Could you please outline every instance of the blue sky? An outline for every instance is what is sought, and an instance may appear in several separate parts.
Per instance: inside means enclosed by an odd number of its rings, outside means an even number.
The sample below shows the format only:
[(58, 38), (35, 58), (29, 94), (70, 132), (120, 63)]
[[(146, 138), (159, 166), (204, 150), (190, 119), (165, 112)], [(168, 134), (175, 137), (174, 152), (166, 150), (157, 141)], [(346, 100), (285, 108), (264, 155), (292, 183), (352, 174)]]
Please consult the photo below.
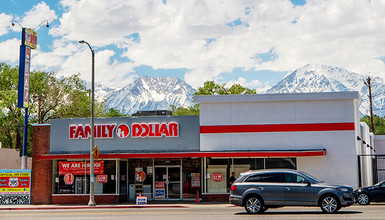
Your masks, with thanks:
[(205, 81), (210, 80), (228, 84), (239, 83), (246, 87), (261, 91), (274, 85), (288, 73), (309, 63), (338, 66), (362, 74), (370, 74), (385, 77), (385, 28), (382, 21), (385, 16), (385, 2), (361, 0), (351, 1), (327, 0), (249, 0), (245, 1), (197, 0), (193, 1), (163, 0), (132, 1), (122, 0), (107, 1), (103, 0), (72, 0), (50, 1), (20, 0), (3, 0), (0, 12), (0, 61), (14, 66), (18, 64), (18, 58), (21, 30), (20, 25), (11, 26), (12, 21), (17, 21), (24, 27), (34, 28), (44, 20), (49, 21), (50, 29), (43, 25), (36, 29), (38, 33), (38, 48), (32, 52), (31, 69), (54, 71), (57, 76), (68, 76), (79, 72), (84, 80), (90, 79), (90, 50), (85, 46), (77, 42), (84, 39), (91, 44), (96, 53), (96, 81), (110, 87), (123, 87), (143, 75), (156, 76), (175, 76), (184, 80), (195, 88), (202, 86)]

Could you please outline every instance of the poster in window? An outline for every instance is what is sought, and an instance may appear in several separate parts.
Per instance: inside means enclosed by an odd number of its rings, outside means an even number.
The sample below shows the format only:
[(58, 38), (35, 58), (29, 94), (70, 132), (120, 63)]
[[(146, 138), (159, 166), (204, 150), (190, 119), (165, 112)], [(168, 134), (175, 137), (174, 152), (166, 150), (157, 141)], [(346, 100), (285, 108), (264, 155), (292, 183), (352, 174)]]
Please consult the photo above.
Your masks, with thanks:
[(107, 183), (107, 175), (97, 175), (97, 182), (100, 183)]
[(165, 182), (155, 182), (155, 188), (154, 186), (155, 190), (154, 197), (156, 199), (165, 199)]
[(64, 176), (64, 180), (66, 185), (72, 185), (74, 182), (74, 175), (71, 173), (66, 173)]
[(191, 187), (200, 187), (200, 173), (191, 173)]
[(223, 174), (221, 173), (213, 173), (212, 176), (212, 180), (216, 182), (221, 182), (223, 179)]

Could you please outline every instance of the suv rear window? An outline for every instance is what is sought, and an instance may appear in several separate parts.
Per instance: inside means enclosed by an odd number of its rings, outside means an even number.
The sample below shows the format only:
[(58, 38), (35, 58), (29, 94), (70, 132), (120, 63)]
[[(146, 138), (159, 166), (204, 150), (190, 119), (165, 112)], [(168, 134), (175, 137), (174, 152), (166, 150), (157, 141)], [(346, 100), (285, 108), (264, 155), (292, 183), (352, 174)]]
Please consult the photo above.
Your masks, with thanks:
[(279, 182), (284, 182), (283, 174), (281, 173), (264, 173), (266, 174), (261, 174), (253, 175), (247, 178), (244, 182)]

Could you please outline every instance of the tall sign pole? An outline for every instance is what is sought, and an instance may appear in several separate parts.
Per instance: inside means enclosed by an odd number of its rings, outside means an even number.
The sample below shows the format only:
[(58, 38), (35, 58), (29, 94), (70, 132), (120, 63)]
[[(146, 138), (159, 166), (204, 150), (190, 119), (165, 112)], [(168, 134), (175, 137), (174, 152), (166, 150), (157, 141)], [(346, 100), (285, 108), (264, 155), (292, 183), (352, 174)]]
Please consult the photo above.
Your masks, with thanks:
[(49, 27), (47, 19), (45, 20), (38, 25), (38, 26), (33, 29), (23, 27), (16, 21), (11, 22), (13, 27), (17, 23), (22, 29), (22, 33), (20, 49), (19, 66), (19, 73), (18, 96), (18, 100), (17, 107), (25, 109), (24, 124), (23, 139), (23, 143), (22, 160), (21, 169), (26, 169), (27, 161), (27, 151), (28, 129), (28, 118), (29, 98), (30, 76), (30, 72), (31, 50), (36, 49), (37, 45), (37, 32), (33, 31), (46, 21), (46, 27)]
[(20, 49), (19, 70), (19, 74), (18, 97), (18, 108), (25, 108), (24, 124), (23, 139), (23, 143), (22, 160), (21, 169), (26, 169), (27, 161), (27, 157), (28, 123), (28, 119), (29, 97), (30, 73), (31, 49), (36, 49), (37, 43), (37, 33), (31, 29), (27, 28), (22, 28), (22, 37)]

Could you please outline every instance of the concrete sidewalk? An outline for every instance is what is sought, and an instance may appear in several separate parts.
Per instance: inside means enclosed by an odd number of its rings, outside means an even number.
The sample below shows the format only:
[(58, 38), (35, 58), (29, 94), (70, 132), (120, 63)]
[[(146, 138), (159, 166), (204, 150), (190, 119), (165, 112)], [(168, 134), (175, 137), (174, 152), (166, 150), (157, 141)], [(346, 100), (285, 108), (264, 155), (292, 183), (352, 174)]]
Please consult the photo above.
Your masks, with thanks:
[(106, 204), (98, 204), (95, 206), (89, 206), (85, 204), (58, 204), (36, 205), (0, 205), (0, 210), (26, 210), (59, 209), (101, 209), (122, 208), (189, 208), (198, 206), (202, 205), (206, 206), (207, 205), (232, 205), (224, 202), (218, 203), (212, 202), (188, 203), (184, 202), (179, 204), (180, 203), (160, 203), (158, 202), (154, 203), (150, 203), (146, 205), (138, 205), (131, 203)]

